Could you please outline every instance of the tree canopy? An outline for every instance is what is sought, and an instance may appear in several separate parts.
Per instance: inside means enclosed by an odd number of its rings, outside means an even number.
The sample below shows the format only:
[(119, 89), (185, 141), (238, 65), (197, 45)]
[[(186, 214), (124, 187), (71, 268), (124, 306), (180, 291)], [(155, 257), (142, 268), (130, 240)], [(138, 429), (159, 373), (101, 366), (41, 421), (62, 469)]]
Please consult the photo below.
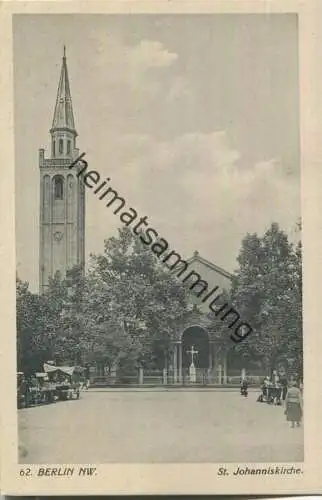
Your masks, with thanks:
[(262, 238), (255, 234), (247, 234), (243, 240), (238, 258), (239, 268), (236, 273), (231, 292), (232, 300), (236, 308), (249, 322), (253, 328), (252, 334), (236, 348), (244, 355), (263, 360), (266, 366), (272, 366), (282, 359), (295, 366), (297, 370), (302, 370), (302, 267), (301, 242), (296, 245), (289, 242), (286, 233), (279, 228), (278, 224), (273, 223)]
[[(192, 297), (187, 289), (128, 228), (123, 228), (118, 235), (105, 241), (103, 254), (91, 255), (90, 268), (85, 278), (80, 267), (72, 268), (64, 279), (58, 273), (50, 280), (46, 292), (39, 296), (30, 292), (26, 283), (17, 278), (17, 339), (18, 369), (26, 372), (40, 370), (44, 361), (52, 360), (57, 363), (68, 363), (88, 365), (97, 363), (111, 368), (116, 366), (125, 372), (139, 366), (162, 369), (165, 357), (178, 324), (188, 312)], [(235, 274), (231, 291), (224, 296), (254, 329), (250, 336), (234, 348), (241, 356), (262, 362), (268, 367), (283, 359), (296, 366), (297, 371), (302, 369), (302, 291), (301, 242), (296, 245), (289, 242), (287, 235), (274, 222), (262, 237), (255, 234), (247, 234), (242, 242), (238, 258), (239, 267)], [(218, 336), (226, 349), (231, 341), (225, 325), (217, 318), (213, 318)]]
[(105, 242), (104, 254), (92, 256), (92, 265), (88, 277), (86, 303), (87, 318), (91, 317), (89, 335), (94, 338), (101, 331), (97, 338), (104, 338), (104, 332), (114, 331), (110, 324), (115, 326), (115, 334), (111, 340), (114, 344), (113, 356), (119, 362), (126, 359), (127, 363), (134, 364), (153, 365), (167, 349), (175, 328), (177, 321), (184, 316), (188, 305), (188, 295), (184, 286), (162, 266), (150, 250), (143, 245), (129, 230), (125, 228), (119, 232), (119, 237), (110, 239)]
[(164, 356), (168, 349), (177, 321), (184, 316), (188, 306), (188, 293), (186, 289), (130, 231), (126, 228), (119, 231), (119, 236), (106, 240), (103, 254), (91, 256), (91, 266), (86, 278), (82, 277), (81, 271), (75, 267), (64, 280), (57, 274), (49, 283), (48, 290), (41, 297), (31, 294), (27, 289), (27, 284), (19, 284), (17, 291), (19, 297), (23, 293), (21, 304), (17, 309), (17, 316), (19, 323), (19, 342), (26, 337), (26, 330), (21, 323), (28, 301), (35, 300), (39, 307), (39, 312), (32, 317), (28, 324), (31, 339), (38, 357), (45, 356), (58, 362), (67, 361), (84, 364), (101, 363), (111, 367), (116, 364), (124, 369), (143, 365), (154, 367), (164, 362)]

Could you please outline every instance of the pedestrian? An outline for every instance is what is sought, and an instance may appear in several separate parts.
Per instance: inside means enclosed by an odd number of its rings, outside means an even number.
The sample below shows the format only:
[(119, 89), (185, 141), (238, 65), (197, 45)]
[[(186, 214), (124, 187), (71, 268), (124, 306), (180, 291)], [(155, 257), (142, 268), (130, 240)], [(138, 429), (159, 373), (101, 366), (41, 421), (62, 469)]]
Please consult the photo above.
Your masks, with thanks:
[(271, 404), (280, 404), (280, 392), (281, 392), (279, 384), (279, 377), (276, 369), (275, 368), (272, 372), (271, 377), (271, 388), (269, 402)]
[(241, 385), (240, 392), (242, 396), (247, 397), (248, 395), (248, 381), (246, 377), (247, 376), (243, 376), (242, 380), (241, 381)]
[(30, 378), (26, 378), (24, 382), (24, 388), (25, 402), (25, 406), (27, 409), (30, 405), (31, 401), (31, 383)]
[(286, 375), (284, 374), (280, 377), (280, 381), (282, 388), (282, 400), (285, 401), (286, 396), (288, 388), (288, 384)]
[(298, 428), (302, 419), (302, 397), (300, 389), (297, 386), (296, 382), (294, 380), (290, 382), (290, 386), (287, 392), (285, 400), (285, 412), (287, 421), (291, 423), (291, 427), (294, 428), (296, 423)]

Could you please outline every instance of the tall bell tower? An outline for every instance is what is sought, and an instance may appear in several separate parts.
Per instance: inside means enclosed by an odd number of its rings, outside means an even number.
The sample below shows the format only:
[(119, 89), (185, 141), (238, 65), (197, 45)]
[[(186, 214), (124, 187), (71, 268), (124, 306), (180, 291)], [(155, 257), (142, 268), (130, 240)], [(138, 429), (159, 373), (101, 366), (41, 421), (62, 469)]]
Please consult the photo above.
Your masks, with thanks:
[(51, 140), (51, 153), (49, 158), (45, 158), (45, 149), (39, 149), (40, 189), (40, 242), (39, 263), (40, 267), (39, 278), (40, 293), (43, 293), (47, 286), (49, 278), (54, 276), (58, 270), (63, 278), (67, 271), (76, 265), (80, 266), (84, 271), (85, 249), (85, 240), (84, 236), (85, 222), (85, 189), (83, 184), (77, 176), (77, 170), (67, 168), (79, 155), (79, 151), (76, 147), (76, 141), (77, 133), (75, 128), (69, 80), (67, 66), (66, 51), (64, 47), (60, 77), (52, 125), (50, 130)]

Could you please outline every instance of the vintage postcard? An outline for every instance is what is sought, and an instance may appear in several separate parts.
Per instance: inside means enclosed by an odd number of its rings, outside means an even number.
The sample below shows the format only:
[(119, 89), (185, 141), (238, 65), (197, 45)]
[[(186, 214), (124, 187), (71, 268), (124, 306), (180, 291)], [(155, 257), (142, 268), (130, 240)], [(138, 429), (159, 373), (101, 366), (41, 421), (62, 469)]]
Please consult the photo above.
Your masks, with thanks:
[(321, 169), (317, 121), (320, 99), (318, 91), (319, 4), (312, 2), (53, 2), (3, 2), (1, 5), (2, 67), (1, 99), (2, 187), (2, 232), (5, 236), (1, 255), (2, 285), (2, 489), (5, 494), (240, 494), (315, 493), (321, 490), (321, 435), (319, 286), (321, 242)]

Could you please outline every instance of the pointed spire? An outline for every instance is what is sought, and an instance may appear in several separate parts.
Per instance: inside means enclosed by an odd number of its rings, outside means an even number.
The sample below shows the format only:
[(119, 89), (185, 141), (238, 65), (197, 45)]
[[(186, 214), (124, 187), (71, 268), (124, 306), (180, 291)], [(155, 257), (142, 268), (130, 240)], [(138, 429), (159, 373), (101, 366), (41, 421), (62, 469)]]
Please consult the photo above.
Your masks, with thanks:
[(64, 46), (61, 71), (54, 114), (51, 132), (52, 132), (58, 129), (68, 129), (76, 133), (73, 113), (71, 96), (70, 89), (67, 66), (66, 57), (66, 47)]

